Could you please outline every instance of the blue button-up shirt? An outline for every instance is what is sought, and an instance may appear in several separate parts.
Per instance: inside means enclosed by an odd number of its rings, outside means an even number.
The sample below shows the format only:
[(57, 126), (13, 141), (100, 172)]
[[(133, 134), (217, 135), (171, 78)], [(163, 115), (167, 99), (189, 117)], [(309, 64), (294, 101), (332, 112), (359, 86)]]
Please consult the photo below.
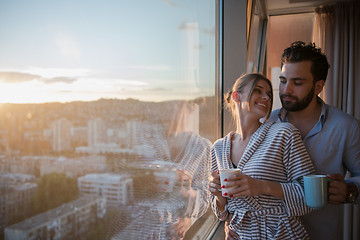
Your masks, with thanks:
[[(318, 99), (322, 105), (322, 111), (318, 121), (303, 140), (309, 154), (314, 164), (317, 173), (322, 174), (333, 174), (335, 173), (345, 175), (348, 170), (350, 176), (346, 181), (355, 183), (360, 193), (360, 122), (350, 115), (336, 108), (326, 104), (319, 98)], [(343, 205), (329, 205), (326, 208), (315, 211), (303, 217), (303, 220), (311, 239), (342, 239), (343, 217)], [(278, 109), (273, 111), (269, 120), (270, 121), (288, 122), (286, 109)], [(360, 204), (360, 197), (358, 197), (355, 203)]]

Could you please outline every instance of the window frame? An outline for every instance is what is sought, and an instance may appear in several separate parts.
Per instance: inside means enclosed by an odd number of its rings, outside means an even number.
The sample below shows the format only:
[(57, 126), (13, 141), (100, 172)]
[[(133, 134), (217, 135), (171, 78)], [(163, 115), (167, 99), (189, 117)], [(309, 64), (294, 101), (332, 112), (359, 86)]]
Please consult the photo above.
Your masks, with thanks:
[[(246, 72), (247, 52), (247, 6), (248, 0), (216, 0), (215, 10), (216, 22), (216, 45), (215, 62), (216, 98), (216, 111), (218, 114), (216, 118), (218, 128), (217, 133), (217, 139), (225, 136), (229, 130), (233, 128), (233, 122), (231, 114), (224, 108), (224, 95), (232, 86), (236, 79)], [(187, 233), (184, 239), (218, 239), (219, 235), (223, 239), (223, 225), (212, 212), (210, 206), (207, 213), (199, 219), (194, 224)]]

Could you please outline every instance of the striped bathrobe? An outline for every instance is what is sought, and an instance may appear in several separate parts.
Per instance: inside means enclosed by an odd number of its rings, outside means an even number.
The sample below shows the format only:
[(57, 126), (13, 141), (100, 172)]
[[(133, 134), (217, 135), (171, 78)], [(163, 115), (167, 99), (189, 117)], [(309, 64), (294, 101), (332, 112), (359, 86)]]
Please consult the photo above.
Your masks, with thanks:
[[(212, 195), (212, 208), (217, 217), (221, 220), (225, 220), (229, 213), (233, 215), (230, 224), (230, 228), (238, 233), (241, 239), (308, 239), (307, 234), (298, 217), (307, 213), (311, 210), (305, 204), (302, 176), (315, 173), (313, 165), (303, 144), (299, 131), (289, 123), (283, 123), (265, 122), (260, 127), (253, 135), (249, 142), (237, 167), (245, 174), (253, 178), (271, 181), (275, 181), (280, 183), (284, 192), (285, 200), (282, 200), (269, 195), (249, 196), (238, 198), (228, 198), (227, 204), (224, 211), (220, 213), (216, 205), (216, 199)], [(225, 169), (234, 168), (230, 158), (231, 154), (231, 138), (234, 133), (230, 133), (223, 138), (216, 141), (212, 147), (211, 154), (212, 162), (211, 171), (215, 171), (219, 169)]]

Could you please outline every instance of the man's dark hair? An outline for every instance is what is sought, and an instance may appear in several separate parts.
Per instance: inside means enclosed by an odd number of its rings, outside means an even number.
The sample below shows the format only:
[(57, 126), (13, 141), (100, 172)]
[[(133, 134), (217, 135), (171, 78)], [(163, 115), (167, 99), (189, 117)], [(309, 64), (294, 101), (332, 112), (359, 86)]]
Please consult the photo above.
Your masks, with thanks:
[(286, 63), (294, 63), (304, 61), (311, 61), (312, 63), (311, 70), (310, 70), (313, 76), (314, 82), (321, 80), (326, 81), (328, 70), (330, 66), (327, 60), (327, 57), (322, 53), (320, 48), (316, 48), (314, 43), (310, 43), (306, 46), (305, 42), (299, 41), (291, 43), (290, 47), (286, 48), (283, 53), (281, 59), (281, 67)]

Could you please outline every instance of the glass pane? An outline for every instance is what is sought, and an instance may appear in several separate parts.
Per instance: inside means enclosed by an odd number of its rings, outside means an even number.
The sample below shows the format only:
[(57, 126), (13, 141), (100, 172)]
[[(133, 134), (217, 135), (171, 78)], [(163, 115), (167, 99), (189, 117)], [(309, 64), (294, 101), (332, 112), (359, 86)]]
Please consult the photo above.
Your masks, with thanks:
[(280, 68), (281, 64), (281, 55), (284, 49), (290, 46), (291, 43), (295, 41), (303, 41), (307, 43), (312, 42), (312, 34), (314, 13), (306, 13), (302, 14), (294, 14), (288, 15), (270, 16), (268, 24), (267, 45), (267, 62), (267, 77), (272, 81), (274, 90), (274, 102), (273, 109), (281, 108), (281, 103), (279, 97), (279, 77), (281, 70)]
[(211, 144), (217, 137), (215, 86), (215, 1), (172, 0), (156, 1), (145, 0), (121, 1), (15, 1), (5, 0), (0, 3), (0, 180), (1, 191), (0, 220), (1, 239), (164, 239), (184, 233), (207, 209), (207, 184), (209, 151)]
[(247, 60), (247, 73), (255, 72), (259, 72), (258, 65), (260, 54), (262, 27), (263, 22), (261, 21), (258, 9), (256, 8), (256, 4), (254, 4), (254, 8), (252, 10), (250, 22), (249, 37), (248, 45)]

